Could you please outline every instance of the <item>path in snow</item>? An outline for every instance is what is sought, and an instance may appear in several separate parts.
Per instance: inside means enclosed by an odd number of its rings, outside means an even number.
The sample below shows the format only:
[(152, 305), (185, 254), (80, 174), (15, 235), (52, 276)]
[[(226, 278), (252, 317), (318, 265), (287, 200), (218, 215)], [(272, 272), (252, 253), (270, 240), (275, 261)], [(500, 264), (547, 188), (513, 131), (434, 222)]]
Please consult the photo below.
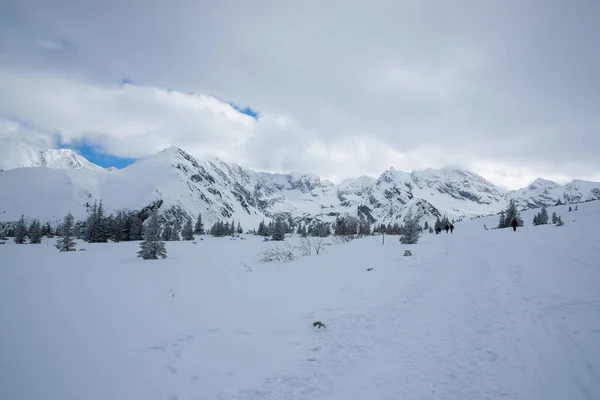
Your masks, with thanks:
[(418, 277), (408, 285), (399, 282), (397, 293), (385, 304), (371, 308), (365, 313), (340, 313), (330, 318), (327, 330), (316, 332), (318, 345), (309, 349), (307, 358), (299, 362), (296, 372), (266, 380), (260, 387), (222, 396), (227, 399), (429, 399), (452, 398), (487, 399), (491, 398), (538, 399), (593, 399), (600, 395), (600, 285), (596, 260), (600, 259), (600, 247), (588, 246), (586, 254), (568, 254), (555, 238), (561, 233), (553, 227), (544, 227), (535, 232), (512, 231), (474, 232), (437, 237), (438, 249), (420, 264)]

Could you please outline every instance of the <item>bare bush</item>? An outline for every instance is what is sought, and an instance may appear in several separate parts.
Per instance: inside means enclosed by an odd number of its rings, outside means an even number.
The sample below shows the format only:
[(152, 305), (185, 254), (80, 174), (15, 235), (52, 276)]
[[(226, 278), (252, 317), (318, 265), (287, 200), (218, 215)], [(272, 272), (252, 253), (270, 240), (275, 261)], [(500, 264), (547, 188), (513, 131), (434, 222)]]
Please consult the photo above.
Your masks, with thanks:
[(268, 248), (263, 250), (260, 254), (259, 262), (266, 263), (275, 261), (286, 262), (294, 261), (297, 258), (294, 252), (294, 248), (287, 244), (285, 246), (279, 247)]
[(334, 243), (339, 244), (347, 243), (355, 239), (355, 236), (353, 235), (334, 235), (333, 238)]
[(243, 262), (242, 261), (242, 265), (246, 270), (246, 272), (251, 272), (253, 271), (249, 265), (247, 263)]
[(319, 254), (326, 251), (324, 247), (327, 243), (324, 238), (318, 237), (307, 237), (301, 239), (300, 245), (296, 246), (296, 248), (302, 256), (309, 256), (313, 254), (313, 252), (318, 255)]

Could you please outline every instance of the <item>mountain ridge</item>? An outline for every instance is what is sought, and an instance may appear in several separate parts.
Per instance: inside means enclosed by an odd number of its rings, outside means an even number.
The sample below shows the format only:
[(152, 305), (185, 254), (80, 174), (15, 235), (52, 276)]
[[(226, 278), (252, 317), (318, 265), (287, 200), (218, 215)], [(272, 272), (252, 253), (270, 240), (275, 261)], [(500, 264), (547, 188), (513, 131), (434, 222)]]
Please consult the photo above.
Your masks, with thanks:
[[(364, 175), (356, 178), (346, 178), (337, 185), (314, 174), (261, 172), (219, 159), (199, 160), (177, 146), (171, 146), (120, 169), (84, 168), (85, 163), (60, 162), (37, 166), (14, 168), (0, 172), (0, 190), (8, 195), (0, 196), (0, 220), (14, 220), (23, 213), (28, 216), (56, 220), (71, 210), (79, 218), (85, 217), (87, 208), (92, 201), (102, 199), (107, 211), (122, 209), (140, 209), (158, 200), (166, 207), (178, 207), (194, 219), (200, 212), (208, 225), (220, 220), (235, 220), (248, 227), (255, 227), (262, 219), (272, 219), (279, 214), (297, 221), (332, 221), (339, 215), (351, 215), (365, 218), (372, 223), (403, 223), (408, 214), (415, 214), (423, 221), (431, 222), (444, 215), (454, 219), (469, 218), (494, 214), (505, 208), (510, 200), (514, 200), (522, 209), (554, 204), (559, 200), (566, 202), (578, 202), (600, 199), (600, 183), (578, 180), (562, 185), (541, 178), (526, 187), (515, 191), (504, 191), (474, 172), (455, 167), (436, 169), (430, 168), (405, 172), (391, 167), (376, 178)], [(10, 149), (3, 148), (0, 152), (9, 153)], [(46, 193), (45, 198), (34, 193)]]

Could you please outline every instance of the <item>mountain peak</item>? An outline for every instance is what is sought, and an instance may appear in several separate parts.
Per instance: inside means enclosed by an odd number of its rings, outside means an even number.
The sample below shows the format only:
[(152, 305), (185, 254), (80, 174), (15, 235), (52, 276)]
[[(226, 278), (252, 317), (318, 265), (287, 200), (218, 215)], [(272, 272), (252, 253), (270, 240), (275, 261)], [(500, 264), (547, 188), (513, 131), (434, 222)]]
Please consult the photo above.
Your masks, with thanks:
[(8, 138), (0, 138), (0, 170), (8, 170), (17, 168), (32, 167), (44, 167), (56, 169), (81, 169), (102, 170), (103, 168), (91, 162), (71, 149), (42, 149)]

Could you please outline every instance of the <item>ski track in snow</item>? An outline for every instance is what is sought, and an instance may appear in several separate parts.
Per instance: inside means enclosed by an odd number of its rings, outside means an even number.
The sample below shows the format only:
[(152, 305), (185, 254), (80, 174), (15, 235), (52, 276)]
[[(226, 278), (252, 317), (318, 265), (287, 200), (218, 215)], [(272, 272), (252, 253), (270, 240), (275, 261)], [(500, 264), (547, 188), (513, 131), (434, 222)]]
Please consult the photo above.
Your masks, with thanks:
[[(267, 399), (431, 399), (448, 398), (490, 399), (593, 399), (600, 394), (600, 347), (593, 350), (582, 348), (576, 339), (580, 332), (569, 329), (568, 318), (574, 314), (589, 314), (597, 328), (600, 315), (600, 292), (597, 300), (560, 303), (550, 299), (531, 297), (525, 281), (528, 273), (551, 262), (542, 254), (552, 254), (553, 243), (540, 241), (534, 253), (538, 257), (522, 258), (523, 254), (530, 253), (516, 233), (510, 240), (511, 252), (488, 241), (490, 237), (470, 236), (471, 246), (454, 246), (456, 242), (467, 239), (458, 235), (439, 238), (443, 241), (433, 260), (421, 268), (418, 282), (395, 296), (389, 303), (360, 314), (340, 314), (329, 321), (329, 329), (318, 332), (318, 345), (308, 350), (312, 353), (299, 364), (297, 373), (267, 379), (259, 388), (244, 390), (223, 398), (234, 400)], [(600, 346), (600, 331), (596, 329), (588, 332), (592, 342)]]
[[(239, 267), (240, 256), (255, 255), (260, 246), (276, 245), (251, 238), (247, 241), (207, 240), (200, 244), (168, 243), (169, 259), (157, 262), (133, 261), (136, 243), (86, 245), (88, 252), (58, 253), (47, 245), (20, 246), (9, 243), (3, 246), (9, 264), (0, 264), (0, 316), (4, 324), (0, 342), (0, 398), (95, 399), (113, 398), (170, 400), (207, 399), (229, 400), (432, 399), (600, 399), (600, 263), (600, 241), (593, 234), (600, 209), (600, 203), (580, 206), (594, 210), (577, 218), (586, 222), (576, 225), (483, 231), (481, 221), (459, 223), (455, 234), (424, 235), (409, 257), (402, 257), (405, 248), (393, 237), (362, 239), (328, 248), (328, 254), (301, 258), (289, 264), (256, 264), (250, 274)], [(311, 327), (319, 319), (328, 327), (321, 329)]]

